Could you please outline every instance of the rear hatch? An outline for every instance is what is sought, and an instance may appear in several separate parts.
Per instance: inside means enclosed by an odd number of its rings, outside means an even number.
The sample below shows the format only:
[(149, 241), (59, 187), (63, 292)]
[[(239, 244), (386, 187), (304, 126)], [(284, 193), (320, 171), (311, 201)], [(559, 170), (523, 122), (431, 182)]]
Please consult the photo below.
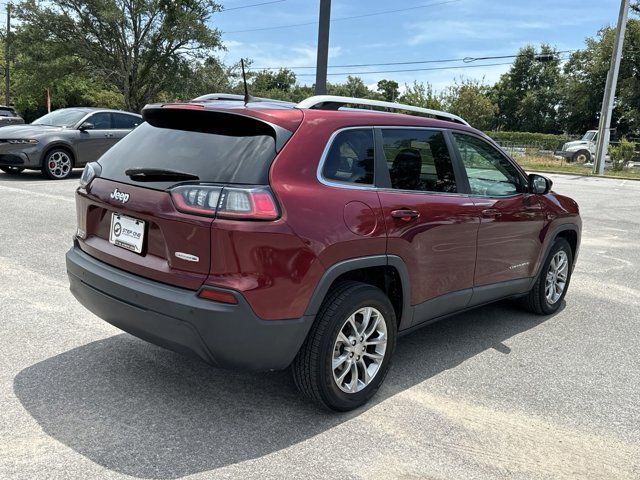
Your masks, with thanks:
[[(217, 215), (223, 216), (221, 199), (226, 198), (231, 209), (231, 200), (242, 207), (246, 192), (250, 203), (255, 196), (257, 204), (261, 202), (261, 195), (269, 195), (268, 186), (269, 171), (272, 161), (293, 132), (264, 119), (233, 111), (210, 110), (199, 106), (181, 105), (166, 107), (158, 106), (145, 109), (143, 115), (146, 121), (108, 151), (98, 162), (87, 167), (95, 170), (97, 175), (87, 186), (79, 188), (77, 196), (78, 243), (85, 252), (111, 265), (141, 276), (169, 284), (195, 290), (201, 286), (209, 273), (211, 262), (211, 227)], [(292, 116), (301, 114), (292, 112), (288, 115), (289, 129)], [(244, 215), (236, 212), (238, 219)]]

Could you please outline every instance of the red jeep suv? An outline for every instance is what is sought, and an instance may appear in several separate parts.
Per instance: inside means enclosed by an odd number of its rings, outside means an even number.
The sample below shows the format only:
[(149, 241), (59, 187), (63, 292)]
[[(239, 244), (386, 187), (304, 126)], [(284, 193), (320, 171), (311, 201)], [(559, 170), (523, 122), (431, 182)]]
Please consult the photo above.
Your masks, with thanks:
[[(304, 395), (331, 409), (343, 411), (360, 406), (373, 396), (387, 374), (398, 335), (464, 310), (501, 299), (521, 297), (526, 307), (539, 314), (555, 313), (565, 296), (580, 243), (581, 223), (576, 202), (550, 191), (551, 181), (539, 175), (528, 175), (487, 136), (452, 114), (398, 104), (344, 97), (316, 96), (295, 104), (260, 99), (247, 102), (230, 95), (211, 95), (189, 103), (152, 105), (142, 111), (145, 122), (95, 162), (86, 166), (76, 195), (78, 227), (73, 246), (66, 258), (71, 291), (80, 303), (104, 320), (142, 339), (223, 367), (264, 370), (292, 368), (295, 383)], [(409, 111), (412, 115), (389, 113), (389, 109)]]

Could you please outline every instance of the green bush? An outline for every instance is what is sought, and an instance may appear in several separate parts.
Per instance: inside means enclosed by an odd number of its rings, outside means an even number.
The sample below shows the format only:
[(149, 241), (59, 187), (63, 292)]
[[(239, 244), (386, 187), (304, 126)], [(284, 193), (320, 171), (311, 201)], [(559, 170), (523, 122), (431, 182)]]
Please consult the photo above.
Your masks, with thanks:
[(559, 149), (566, 142), (576, 138), (565, 135), (545, 134), (541, 133), (523, 132), (491, 131), (484, 132), (500, 145), (511, 145), (527, 147), (533, 147), (544, 150), (554, 150)]
[(624, 137), (616, 144), (611, 144), (609, 148), (609, 153), (612, 163), (612, 171), (622, 171), (634, 157), (635, 153), (635, 143), (629, 141)]

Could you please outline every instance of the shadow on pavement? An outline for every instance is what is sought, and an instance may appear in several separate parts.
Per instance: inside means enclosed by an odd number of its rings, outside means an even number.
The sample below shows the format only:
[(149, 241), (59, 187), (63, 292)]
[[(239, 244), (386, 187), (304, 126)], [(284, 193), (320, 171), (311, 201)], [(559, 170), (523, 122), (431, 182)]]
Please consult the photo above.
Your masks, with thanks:
[[(325, 413), (299, 398), (288, 372), (246, 373), (225, 371), (145, 343), (125, 333), (76, 348), (22, 370), (14, 380), (15, 393), (23, 405), (47, 434), (95, 462), (114, 471), (141, 478), (171, 479), (206, 471), (272, 453), (308, 439), (358, 415), (369, 407), (346, 414)], [(511, 350), (501, 343), (508, 338), (535, 327), (548, 319), (525, 313), (509, 302), (501, 302), (442, 321), (400, 338), (392, 370), (372, 404), (378, 403), (443, 371), (451, 368), (487, 349), (494, 348), (507, 355)]]

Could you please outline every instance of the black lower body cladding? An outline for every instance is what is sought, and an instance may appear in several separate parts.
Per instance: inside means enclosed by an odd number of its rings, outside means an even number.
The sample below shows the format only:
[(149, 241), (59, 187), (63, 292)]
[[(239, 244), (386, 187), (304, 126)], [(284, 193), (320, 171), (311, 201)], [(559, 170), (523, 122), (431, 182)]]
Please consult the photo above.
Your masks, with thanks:
[(238, 295), (238, 305), (232, 305), (214, 302), (198, 298), (196, 292), (167, 285), (131, 274), (108, 265), (86, 254), (76, 245), (65, 255), (71, 291), (78, 301), (89, 310), (107, 322), (142, 339), (171, 350), (197, 356), (209, 363), (227, 368), (264, 371), (285, 369), (293, 360), (314, 321), (312, 315), (290, 320), (266, 321), (256, 316), (244, 298)]

